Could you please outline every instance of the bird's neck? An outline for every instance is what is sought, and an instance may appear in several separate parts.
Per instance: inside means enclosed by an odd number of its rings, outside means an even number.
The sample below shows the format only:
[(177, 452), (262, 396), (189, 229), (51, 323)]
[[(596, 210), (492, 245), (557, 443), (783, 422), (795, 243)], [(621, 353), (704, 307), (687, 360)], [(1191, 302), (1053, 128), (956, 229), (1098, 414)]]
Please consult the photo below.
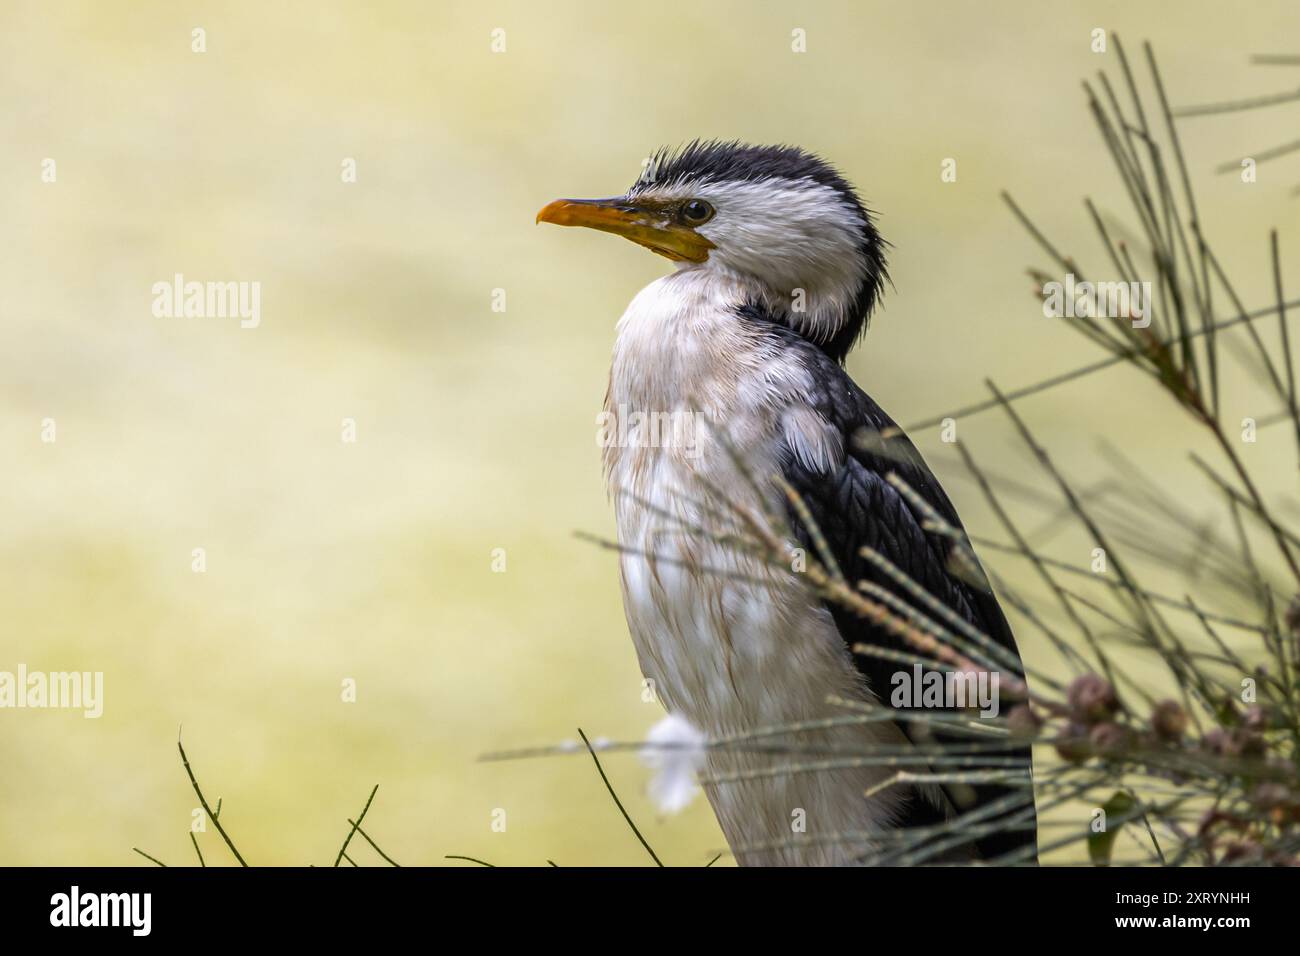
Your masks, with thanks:
[(612, 361), (609, 401), (645, 411), (672, 411), (681, 407), (704, 408), (724, 406), (737, 385), (737, 363), (753, 350), (752, 335), (736, 320), (736, 310), (762, 293), (761, 287), (738, 276), (689, 268), (664, 277), (643, 288), (631, 302), (617, 325)]
[[(766, 292), (758, 283), (744, 277), (711, 270), (684, 269), (652, 282), (632, 300), (618, 325), (603, 420), (618, 425), (617, 442), (603, 442), (607, 473), (629, 456), (641, 461), (667, 456), (692, 464), (709, 451), (708, 432), (724, 427), (728, 438), (742, 445), (760, 439), (758, 423), (767, 419), (786, 397), (804, 386), (796, 380), (802, 370), (780, 361), (773, 338), (738, 313), (743, 306), (763, 301)], [(665, 429), (672, 429), (672, 441), (664, 442)]]

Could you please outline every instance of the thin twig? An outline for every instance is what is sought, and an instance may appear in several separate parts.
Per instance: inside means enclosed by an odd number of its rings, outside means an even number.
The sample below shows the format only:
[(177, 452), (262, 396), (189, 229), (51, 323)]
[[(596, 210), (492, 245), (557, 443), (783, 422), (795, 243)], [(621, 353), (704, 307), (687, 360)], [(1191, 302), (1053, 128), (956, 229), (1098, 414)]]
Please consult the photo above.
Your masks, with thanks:
[(657, 866), (664, 867), (663, 863), (637, 827), (625, 808), (608, 778), (594, 749), (582, 729), (578, 727), (578, 733), (591, 756), (595, 764), (599, 774), (615, 804), (626, 822), (641, 844), (649, 854)]
[(229, 835), (215, 814), (211, 810), (192, 769), (182, 743), (178, 737), (178, 749), (186, 772), (203, 809), (241, 866), (248, 867), (247, 863), (237, 849)]
[(345, 855), (348, 846), (353, 836), (359, 828), (366, 815), (377, 792), (378, 783), (373, 788), (360, 815), (355, 823), (349, 820), (351, 824), (351, 828), (341, 847), (334, 863), (336, 868)]

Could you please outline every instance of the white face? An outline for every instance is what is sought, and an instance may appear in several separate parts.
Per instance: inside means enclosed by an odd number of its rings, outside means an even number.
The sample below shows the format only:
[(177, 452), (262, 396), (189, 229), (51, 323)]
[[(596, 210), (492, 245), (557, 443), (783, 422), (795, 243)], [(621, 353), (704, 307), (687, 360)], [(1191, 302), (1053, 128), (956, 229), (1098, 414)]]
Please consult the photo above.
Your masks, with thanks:
[(680, 262), (679, 268), (724, 271), (758, 280), (776, 303), (790, 312), (792, 322), (814, 336), (829, 335), (848, 318), (869, 267), (861, 246), (865, 223), (861, 213), (834, 189), (811, 180), (771, 179), (749, 181), (676, 183), (662, 187), (652, 185), (635, 189), (635, 198), (660, 201), (702, 200), (714, 208), (713, 217), (693, 229), (715, 245), (703, 263)]

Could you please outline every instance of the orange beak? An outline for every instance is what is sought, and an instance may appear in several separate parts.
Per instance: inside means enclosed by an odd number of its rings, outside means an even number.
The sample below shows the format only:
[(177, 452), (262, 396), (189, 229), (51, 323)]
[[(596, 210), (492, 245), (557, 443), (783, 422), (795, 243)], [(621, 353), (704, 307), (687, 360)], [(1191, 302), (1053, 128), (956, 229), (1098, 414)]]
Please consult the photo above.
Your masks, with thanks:
[(715, 245), (695, 230), (672, 219), (667, 209), (622, 198), (594, 200), (561, 199), (550, 203), (537, 214), (536, 221), (566, 226), (582, 226), (622, 236), (674, 261), (704, 262)]

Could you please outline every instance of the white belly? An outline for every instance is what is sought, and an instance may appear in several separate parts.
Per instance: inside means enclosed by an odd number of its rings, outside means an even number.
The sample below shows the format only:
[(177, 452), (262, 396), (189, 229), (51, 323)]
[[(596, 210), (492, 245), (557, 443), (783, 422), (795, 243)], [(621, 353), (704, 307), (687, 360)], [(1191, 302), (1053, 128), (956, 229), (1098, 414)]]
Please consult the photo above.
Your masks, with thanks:
[[(651, 557), (626, 554), (621, 562), (625, 610), (644, 676), (653, 681), (659, 698), (670, 712), (680, 714), (712, 739), (748, 734), (785, 724), (846, 715), (845, 710), (826, 704), (830, 695), (862, 700), (869, 696), (828, 611), (797, 582), (728, 547), (691, 534), (663, 516), (623, 497), (617, 506), (620, 540), (627, 548)], [(892, 771), (863, 768), (777, 773), (739, 781), (708, 783), (710, 776), (776, 770), (866, 753), (870, 745), (904, 740), (892, 724), (845, 726), (753, 740), (751, 747), (792, 748), (795, 752), (710, 752), (704, 786), (728, 841), (743, 864), (821, 865), (847, 862), (867, 849), (862, 840), (834, 843), (836, 835), (861, 834), (887, 827), (898, 798), (888, 792), (867, 799), (863, 792)], [(692, 489), (692, 496), (705, 493), (666, 455), (646, 474), (643, 499), (689, 524), (718, 524), (671, 489)], [(739, 848), (756, 843), (777, 844), (768, 849), (744, 852)], [(828, 748), (851, 753), (828, 754)]]

